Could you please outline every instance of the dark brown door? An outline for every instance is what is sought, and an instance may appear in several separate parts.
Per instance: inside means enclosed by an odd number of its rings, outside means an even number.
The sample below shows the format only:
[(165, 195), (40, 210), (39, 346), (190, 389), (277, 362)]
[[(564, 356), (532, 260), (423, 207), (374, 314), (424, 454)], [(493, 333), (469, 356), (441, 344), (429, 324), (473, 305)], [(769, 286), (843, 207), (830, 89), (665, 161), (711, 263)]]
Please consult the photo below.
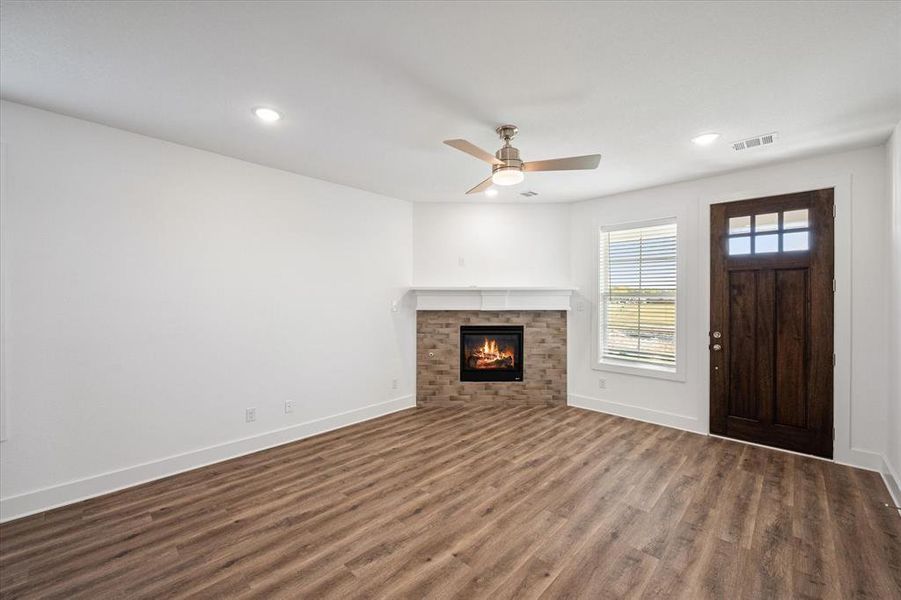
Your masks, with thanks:
[(833, 443), (833, 287), (834, 222), (833, 189), (711, 205), (711, 328), (710, 333), (711, 433), (831, 458)]

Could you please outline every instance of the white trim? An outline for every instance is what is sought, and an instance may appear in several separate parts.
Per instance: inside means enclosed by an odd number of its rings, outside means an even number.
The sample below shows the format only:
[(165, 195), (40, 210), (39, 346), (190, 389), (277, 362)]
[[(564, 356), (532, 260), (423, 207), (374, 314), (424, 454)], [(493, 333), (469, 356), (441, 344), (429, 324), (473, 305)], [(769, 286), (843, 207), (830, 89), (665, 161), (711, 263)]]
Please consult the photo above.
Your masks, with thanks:
[(441, 286), (415, 285), (408, 288), (415, 293), (424, 292), (460, 292), (487, 291), (496, 292), (500, 291), (521, 292), (553, 292), (568, 291), (573, 292), (578, 290), (578, 287), (568, 286), (479, 286), (475, 285), (467, 286)]
[(600, 225), (600, 231), (606, 233), (631, 229), (660, 226), (677, 223), (677, 217), (674, 215), (642, 220), (632, 220), (624, 222), (618, 222), (606, 225)]
[[(594, 250), (594, 288), (592, 294), (594, 301), (594, 309), (591, 316), (591, 333), (592, 347), (591, 368), (596, 371), (612, 372), (637, 376), (685, 382), (687, 378), (686, 294), (685, 283), (688, 266), (685, 248), (687, 243), (684, 233), (686, 213), (681, 210), (674, 214), (644, 219), (633, 219), (608, 223), (599, 223), (595, 233)], [(600, 250), (601, 237), (604, 233), (639, 227), (649, 227), (672, 223), (676, 226), (677, 260), (676, 287), (676, 363), (674, 368), (647, 364), (620, 364), (602, 359), (600, 344), (600, 313), (602, 309), (602, 300), (600, 292)]]
[[(625, 361), (620, 362), (609, 359), (600, 358), (592, 362), (591, 368), (597, 371), (611, 372), (646, 377), (684, 382), (686, 379), (684, 373), (680, 373), (677, 368), (671, 368), (638, 361), (633, 364)], [(599, 330), (594, 333), (596, 338), (600, 337)], [(599, 306), (597, 312), (599, 313), (601, 309)], [(596, 344), (600, 345), (599, 338)]]
[[(834, 300), (834, 350), (836, 357), (834, 373), (833, 421), (835, 429), (835, 439), (833, 443), (833, 456), (836, 462), (876, 470), (880, 469), (873, 464), (872, 452), (852, 448), (851, 431), (851, 287), (852, 252), (851, 237), (851, 202), (852, 174), (846, 173), (832, 177), (815, 177), (791, 185), (762, 182), (753, 188), (699, 198), (699, 259), (701, 283), (700, 322), (709, 325), (710, 313), (710, 206), (714, 204), (821, 189), (833, 188), (836, 211), (835, 224), (834, 272), (837, 285)], [(708, 360), (700, 360), (701, 389), (705, 390), (706, 402), (702, 403), (700, 418), (709, 431), (710, 379)], [(697, 348), (702, 357), (708, 356), (707, 337), (703, 335)]]
[(872, 471), (881, 471), (882, 461), (882, 456), (878, 453), (873, 451), (851, 448), (848, 452), (846, 457), (840, 458), (834, 458), (833, 461), (839, 464)]
[(473, 286), (471, 287), (415, 287), (411, 289), (416, 298), (416, 310), (472, 310), (485, 311), (508, 310), (571, 310), (571, 298), (574, 288), (568, 287), (507, 287), (495, 287)]
[(5, 229), (8, 225), (7, 216), (7, 206), (9, 202), (7, 183), (8, 176), (7, 165), (8, 148), (6, 143), (0, 140), (0, 443), (5, 442), (9, 436), (8, 385), (7, 358), (7, 349), (8, 333), (7, 329), (8, 291), (8, 281), (7, 246)]
[(412, 394), (398, 398), (256, 435), (85, 478), (5, 498), (0, 499), (0, 522), (8, 521), (180, 473), (295, 441), (416, 406)]
[(568, 394), (568, 405), (574, 407), (617, 416), (701, 434), (707, 434), (696, 418), (684, 415), (618, 403), (613, 401), (576, 394)]
[[(882, 463), (880, 471), (885, 484), (895, 505), (901, 507), (901, 478), (894, 470), (887, 458), (883, 456)], [(899, 515), (901, 515), (901, 509), (899, 507)]]

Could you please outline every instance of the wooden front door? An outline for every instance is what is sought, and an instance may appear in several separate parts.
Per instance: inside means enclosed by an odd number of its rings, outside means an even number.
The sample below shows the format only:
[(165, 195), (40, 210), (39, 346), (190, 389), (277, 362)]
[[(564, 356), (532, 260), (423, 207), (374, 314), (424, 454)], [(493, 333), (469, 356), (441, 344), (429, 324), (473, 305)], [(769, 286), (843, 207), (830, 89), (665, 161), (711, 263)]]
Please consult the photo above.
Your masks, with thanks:
[(711, 433), (831, 458), (833, 449), (833, 292), (834, 216), (833, 189), (829, 189), (711, 205), (711, 316), (710, 327)]

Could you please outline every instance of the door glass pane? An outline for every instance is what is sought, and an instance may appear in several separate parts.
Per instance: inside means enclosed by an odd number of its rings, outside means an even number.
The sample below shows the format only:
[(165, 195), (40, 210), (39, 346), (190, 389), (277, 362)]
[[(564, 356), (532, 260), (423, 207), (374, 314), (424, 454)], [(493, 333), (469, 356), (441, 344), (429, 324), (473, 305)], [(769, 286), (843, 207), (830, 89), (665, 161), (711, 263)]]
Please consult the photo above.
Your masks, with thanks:
[(728, 251), (730, 255), (735, 255), (750, 254), (750, 237), (748, 236), (729, 238)]
[(809, 224), (808, 221), (808, 209), (799, 209), (801, 210), (786, 211), (783, 216), (783, 229), (796, 229), (807, 228)]
[(741, 216), (739, 217), (733, 217), (729, 219), (729, 234), (735, 234), (750, 233), (751, 225), (751, 216)]
[(778, 252), (778, 234), (768, 234), (764, 235), (755, 235), (755, 254), (765, 253)]
[(783, 236), (783, 251), (804, 251), (809, 250), (809, 232), (806, 231), (794, 232), (786, 232)]
[(778, 230), (778, 213), (768, 213), (766, 214), (759, 214), (755, 216), (755, 232), (774, 231)]

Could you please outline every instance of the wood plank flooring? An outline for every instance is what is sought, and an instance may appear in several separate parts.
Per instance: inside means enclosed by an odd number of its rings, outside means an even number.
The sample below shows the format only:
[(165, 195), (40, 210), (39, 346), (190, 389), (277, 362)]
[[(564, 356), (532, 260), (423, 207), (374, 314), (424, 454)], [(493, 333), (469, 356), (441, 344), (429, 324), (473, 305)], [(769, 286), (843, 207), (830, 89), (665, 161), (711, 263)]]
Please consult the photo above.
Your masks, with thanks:
[(477, 408), (473, 409), (414, 409), (2, 525), (0, 529), (0, 597), (5, 598), (490, 598), (494, 599), (571, 598), (901, 598), (901, 517), (882, 505), (891, 499), (877, 474), (812, 459), (568, 407)]

